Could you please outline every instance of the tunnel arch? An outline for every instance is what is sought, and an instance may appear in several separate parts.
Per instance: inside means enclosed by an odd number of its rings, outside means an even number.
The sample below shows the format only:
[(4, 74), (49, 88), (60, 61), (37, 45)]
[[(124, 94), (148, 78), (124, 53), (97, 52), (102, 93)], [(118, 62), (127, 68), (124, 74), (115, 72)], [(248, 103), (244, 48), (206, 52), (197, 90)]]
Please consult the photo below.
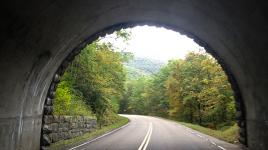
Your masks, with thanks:
[(153, 22), (162, 25), (167, 25), (183, 31), (189, 31), (189, 35), (195, 35), (196, 39), (203, 39), (196, 42), (202, 45), (206, 43), (214, 50), (231, 72), (239, 88), (241, 98), (243, 97), (246, 114), (245, 118), (247, 137), (247, 144), (250, 149), (267, 149), (268, 129), (267, 121), (268, 117), (267, 100), (268, 94), (267, 45), (268, 41), (267, 36), (268, 30), (267, 11), (265, 2), (249, 1), (215, 1), (151, 0), (121, 0), (107, 1), (97, 0), (85, 1), (81, 0), (71, 1), (51, 1), (37, 2), (33, 1), (23, 2), (10, 0), (7, 4), (3, 4), (3, 24), (1, 24), (0, 69), (4, 72), (0, 73), (0, 109), (0, 144), (5, 149), (39, 149), (40, 143), (40, 135), (42, 122), (43, 106), (52, 80), (58, 80), (54, 74), (67, 56), (75, 49), (79, 45), (83, 48), (83, 41), (91, 35), (108, 27), (122, 23), (143, 22)]
[(247, 141), (246, 124), (245, 120), (246, 116), (246, 112), (244, 107), (244, 103), (241, 95), (239, 87), (235, 78), (230, 69), (220, 57), (215, 50), (212, 49), (207, 43), (203, 41), (198, 37), (189, 32), (183, 30), (179, 28), (173, 27), (170, 25), (162, 24), (151, 22), (128, 22), (126, 23), (121, 23), (110, 26), (102, 30), (95, 33), (87, 38), (76, 47), (64, 58), (56, 72), (55, 71), (53, 79), (51, 82), (44, 105), (43, 116), (43, 121), (42, 123), (40, 145), (42, 150), (42, 146), (47, 146), (49, 138), (45, 131), (47, 128), (44, 122), (44, 117), (48, 117), (52, 115), (53, 109), (53, 101), (55, 94), (57, 85), (59, 82), (61, 77), (64, 73), (70, 62), (72, 62), (76, 55), (78, 55), (86, 46), (86, 45), (90, 44), (97, 39), (106, 35), (122, 29), (131, 28), (131, 27), (147, 25), (150, 26), (163, 27), (171, 30), (175, 32), (178, 32), (191, 38), (197, 43), (201, 46), (205, 48), (206, 52), (212, 55), (217, 61), (220, 64), (228, 78), (229, 81), (234, 92), (235, 100), (237, 123), (240, 128), (239, 135), (240, 133), (239, 142), (247, 146)]

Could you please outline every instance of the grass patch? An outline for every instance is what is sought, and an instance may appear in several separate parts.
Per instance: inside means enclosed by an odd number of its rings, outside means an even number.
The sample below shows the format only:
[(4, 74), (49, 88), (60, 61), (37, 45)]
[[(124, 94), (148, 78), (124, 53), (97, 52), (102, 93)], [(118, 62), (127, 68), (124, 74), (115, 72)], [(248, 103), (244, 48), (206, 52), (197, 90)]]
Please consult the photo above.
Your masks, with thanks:
[(70, 148), (81, 143), (88, 141), (97, 137), (104, 134), (109, 132), (126, 124), (129, 122), (129, 119), (125, 117), (120, 116), (119, 115), (118, 120), (116, 123), (106, 126), (105, 126), (100, 129), (98, 129), (89, 133), (87, 133), (81, 136), (66, 140), (59, 141), (55, 143), (54, 143), (48, 148), (51, 150), (58, 150), (63, 149)]
[(236, 143), (238, 142), (239, 132), (239, 128), (236, 123), (232, 126), (224, 130), (215, 130), (204, 127), (194, 124), (189, 123), (179, 122), (181, 124), (188, 127), (201, 132), (203, 133), (217, 138), (228, 142), (231, 143)]

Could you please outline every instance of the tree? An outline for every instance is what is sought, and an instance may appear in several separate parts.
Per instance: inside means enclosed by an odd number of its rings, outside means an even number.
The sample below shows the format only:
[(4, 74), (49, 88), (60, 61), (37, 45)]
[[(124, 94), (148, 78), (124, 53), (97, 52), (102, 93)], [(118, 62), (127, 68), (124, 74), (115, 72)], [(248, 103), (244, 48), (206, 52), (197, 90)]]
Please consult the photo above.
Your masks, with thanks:
[(166, 65), (161, 68), (159, 72), (153, 75), (132, 80), (127, 82), (127, 87), (122, 101), (121, 110), (128, 113), (132, 113), (154, 115), (165, 117), (169, 117), (177, 120), (195, 123), (213, 128), (216, 128), (222, 124), (232, 124), (235, 118), (234, 112), (235, 112), (233, 92), (229, 83), (227, 77), (221, 67), (213, 57), (203, 52), (191, 52), (186, 56), (185, 60), (172, 60)]
[[(69, 104), (69, 97), (65, 98), (68, 94), (72, 96), (73, 102), (77, 98), (82, 100), (84, 105), (90, 106), (90, 110), (96, 115), (100, 127), (103, 125), (109, 124), (114, 121), (110, 118), (116, 118), (116, 114), (118, 110), (118, 102), (121, 98), (124, 91), (124, 84), (126, 79), (126, 75), (123, 64), (126, 61), (130, 58), (131, 54), (115, 51), (114, 46), (110, 43), (100, 42), (100, 39), (90, 44), (85, 47), (81, 52), (73, 61), (66, 70), (59, 87), (57, 90), (57, 94), (56, 101), (59, 102), (64, 99), (65, 99), (65, 103), (57, 103), (61, 110), (62, 109), (66, 108), (65, 112), (71, 114), (67, 111), (70, 110), (73, 105)], [(127, 38), (128, 35), (124, 32), (118, 34), (119, 38)]]

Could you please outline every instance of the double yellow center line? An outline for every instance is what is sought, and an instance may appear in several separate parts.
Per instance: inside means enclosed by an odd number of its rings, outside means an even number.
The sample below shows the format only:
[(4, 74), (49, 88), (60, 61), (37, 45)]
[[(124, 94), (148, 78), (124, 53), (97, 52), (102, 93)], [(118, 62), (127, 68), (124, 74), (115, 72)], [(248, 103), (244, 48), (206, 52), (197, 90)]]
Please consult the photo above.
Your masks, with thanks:
[(147, 147), (151, 137), (153, 128), (151, 121), (149, 124), (149, 128), (143, 141), (140, 146), (138, 150), (146, 150)]

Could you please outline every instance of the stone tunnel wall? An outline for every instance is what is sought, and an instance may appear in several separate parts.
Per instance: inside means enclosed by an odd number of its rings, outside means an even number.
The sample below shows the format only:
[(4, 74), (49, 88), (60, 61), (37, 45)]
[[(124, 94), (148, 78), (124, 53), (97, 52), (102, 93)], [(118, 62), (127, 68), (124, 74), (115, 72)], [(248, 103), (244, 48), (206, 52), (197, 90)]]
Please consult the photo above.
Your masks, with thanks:
[(97, 126), (97, 122), (96, 118), (93, 118), (89, 116), (67, 116), (49, 115), (45, 115), (43, 119), (43, 124), (44, 122), (42, 133), (42, 141), (41, 141), (43, 146), (48, 146), (51, 144), (61, 140), (64, 140), (73, 138), (95, 130)]

